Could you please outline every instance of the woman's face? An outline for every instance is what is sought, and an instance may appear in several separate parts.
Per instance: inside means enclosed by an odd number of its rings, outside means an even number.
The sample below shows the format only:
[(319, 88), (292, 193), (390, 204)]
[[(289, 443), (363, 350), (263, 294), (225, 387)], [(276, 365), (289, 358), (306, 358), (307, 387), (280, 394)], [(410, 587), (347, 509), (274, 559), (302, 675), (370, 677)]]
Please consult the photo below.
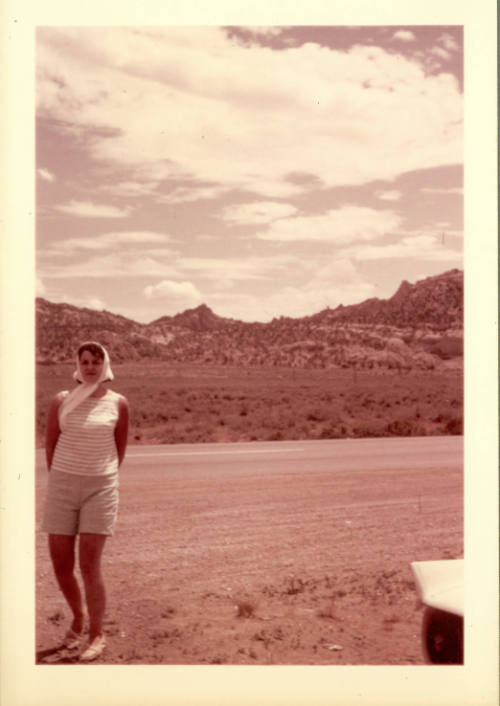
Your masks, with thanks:
[(79, 359), (80, 363), (80, 368), (84, 382), (94, 383), (98, 381), (103, 368), (104, 360), (98, 356), (94, 355), (89, 350), (84, 350)]

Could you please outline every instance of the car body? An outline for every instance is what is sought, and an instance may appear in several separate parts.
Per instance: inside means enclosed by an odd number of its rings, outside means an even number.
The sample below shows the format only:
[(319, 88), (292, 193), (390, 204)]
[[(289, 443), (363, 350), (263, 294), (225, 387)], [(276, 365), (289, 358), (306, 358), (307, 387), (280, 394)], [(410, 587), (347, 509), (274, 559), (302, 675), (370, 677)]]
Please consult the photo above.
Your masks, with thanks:
[(428, 662), (434, 664), (463, 664), (464, 600), (464, 559), (455, 559), (453, 560), (421, 561), (411, 563), (419, 598), (424, 607), (424, 612), (422, 628), (422, 637), (424, 653)]

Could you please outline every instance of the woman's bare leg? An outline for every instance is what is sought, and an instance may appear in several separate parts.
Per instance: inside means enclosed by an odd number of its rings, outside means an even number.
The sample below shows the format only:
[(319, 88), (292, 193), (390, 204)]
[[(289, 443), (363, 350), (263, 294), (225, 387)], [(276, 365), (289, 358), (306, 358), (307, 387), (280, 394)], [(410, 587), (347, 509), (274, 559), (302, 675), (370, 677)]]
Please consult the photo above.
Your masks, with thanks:
[(103, 634), (103, 621), (106, 604), (106, 596), (104, 583), (101, 570), (101, 556), (107, 536), (102, 534), (80, 533), (79, 557), (80, 567), (84, 584), (90, 624), (89, 629), (89, 638), (91, 643), (95, 637)]
[(68, 535), (49, 534), (49, 550), (56, 578), (59, 586), (73, 614), (73, 621), (71, 627), (76, 633), (80, 633), (83, 628), (84, 614), (83, 609), (81, 592), (76, 578), (74, 573), (75, 561), (75, 543), (76, 537)]

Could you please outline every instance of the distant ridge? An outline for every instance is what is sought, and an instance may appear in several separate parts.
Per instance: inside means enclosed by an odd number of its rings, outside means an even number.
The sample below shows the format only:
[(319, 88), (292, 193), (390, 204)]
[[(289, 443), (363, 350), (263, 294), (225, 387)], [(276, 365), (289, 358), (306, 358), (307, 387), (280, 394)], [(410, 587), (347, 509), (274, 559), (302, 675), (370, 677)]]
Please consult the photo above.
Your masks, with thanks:
[(173, 316), (164, 316), (152, 322), (147, 326), (164, 326), (169, 324), (187, 328), (197, 331), (208, 331), (223, 328), (227, 325), (235, 323), (235, 320), (221, 317), (214, 314), (210, 308), (205, 304), (201, 304), (196, 308), (188, 310)]
[[(432, 326), (437, 329), (448, 328), (463, 328), (463, 271), (454, 269), (440, 275), (426, 278), (412, 285), (406, 281), (402, 282), (394, 295), (386, 300), (373, 298), (359, 304), (335, 308), (333, 319), (339, 321), (392, 325), (401, 327), (425, 325)], [(319, 316), (325, 315), (323, 311)]]
[(279, 317), (268, 323), (249, 323), (218, 316), (205, 304), (172, 316), (163, 316), (148, 324), (142, 324), (113, 313), (82, 308), (63, 303), (53, 303), (41, 298), (36, 299), (37, 362), (45, 364), (73, 360), (75, 350), (81, 341), (91, 339), (99, 340), (108, 348), (114, 361), (152, 359), (169, 361), (226, 364), (248, 366), (271, 365), (304, 368), (347, 367), (405, 369), (433, 369), (440, 366), (461, 365), (463, 330), (463, 271), (455, 269), (412, 284), (404, 281), (392, 297), (385, 300), (371, 298), (359, 304), (326, 309), (314, 315), (300, 318)]

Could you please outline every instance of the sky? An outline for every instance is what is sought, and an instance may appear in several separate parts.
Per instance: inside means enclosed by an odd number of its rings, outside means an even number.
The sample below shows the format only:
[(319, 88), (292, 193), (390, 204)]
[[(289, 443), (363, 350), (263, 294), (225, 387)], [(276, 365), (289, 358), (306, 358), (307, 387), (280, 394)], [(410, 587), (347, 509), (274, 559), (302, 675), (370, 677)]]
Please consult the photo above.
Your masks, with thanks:
[(36, 155), (37, 199), (36, 250), (37, 295), (52, 301), (110, 311), (144, 323), (206, 303), (217, 315), (247, 321), (267, 321), (280, 316), (300, 317), (374, 297), (389, 298), (403, 280), (414, 282), (463, 265), (463, 35), (459, 26), (348, 26), (130, 27), (38, 27), (36, 37)]

